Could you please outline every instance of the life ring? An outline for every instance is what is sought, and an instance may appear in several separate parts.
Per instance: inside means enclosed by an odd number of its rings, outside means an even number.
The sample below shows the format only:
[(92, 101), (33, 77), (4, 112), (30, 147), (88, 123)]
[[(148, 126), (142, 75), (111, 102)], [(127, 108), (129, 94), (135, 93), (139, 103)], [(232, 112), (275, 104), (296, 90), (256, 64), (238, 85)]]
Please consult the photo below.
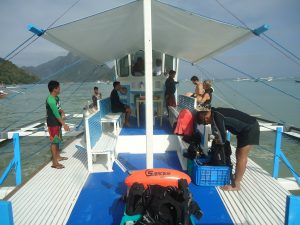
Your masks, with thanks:
[(165, 187), (168, 186), (173, 186), (178, 187), (178, 180), (181, 179), (186, 179), (189, 185), (190, 181), (191, 183), (191, 178), (186, 173), (176, 170), (169, 169), (163, 168), (154, 168), (156, 169), (151, 169), (139, 170), (134, 172), (125, 179), (125, 184), (130, 188), (134, 182), (142, 183), (146, 189), (149, 185), (160, 185)]

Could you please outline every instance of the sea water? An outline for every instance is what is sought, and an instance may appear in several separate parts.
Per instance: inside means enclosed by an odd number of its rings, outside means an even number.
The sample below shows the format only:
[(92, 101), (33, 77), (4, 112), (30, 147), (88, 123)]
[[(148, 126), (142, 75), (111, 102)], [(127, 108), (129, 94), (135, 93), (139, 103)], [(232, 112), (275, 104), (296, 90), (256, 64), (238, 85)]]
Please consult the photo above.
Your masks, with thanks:
[[(282, 123), (288, 126), (300, 127), (300, 103), (298, 99), (300, 98), (300, 83), (296, 83), (293, 79), (280, 79), (276, 80), (259, 82), (249, 81), (220, 80), (214, 81), (213, 88), (214, 88), (212, 105), (216, 107), (232, 107), (258, 117)], [(19, 87), (16, 92), (12, 92), (4, 99), (0, 99), (0, 131), (7, 130), (13, 130), (31, 122), (45, 117), (45, 101), (49, 93), (46, 84), (38, 84), (36, 85), (24, 85)], [(83, 108), (91, 98), (94, 86), (98, 86), (102, 94), (103, 98), (109, 97), (112, 88), (112, 84), (94, 83), (63, 83), (61, 86), (61, 93), (60, 95), (62, 106), (65, 112), (70, 114), (83, 112)], [(48, 137), (24, 137), (20, 139), (21, 145), (21, 154), (23, 178), (25, 180), (29, 178), (33, 171), (42, 166), (49, 161), (51, 154), (49, 150), (49, 141)], [(273, 154), (275, 138), (275, 131), (261, 132), (260, 146), (254, 146), (250, 154), (252, 159), (270, 173), (272, 173), (273, 165)], [(300, 173), (300, 140), (283, 135), (282, 149), (293, 166), (296, 172)], [(13, 145), (11, 141), (0, 144), (0, 175), (1, 175), (13, 156)], [(177, 90), (178, 94), (182, 94), (193, 91), (195, 87), (189, 80), (180, 81)], [(281, 164), (280, 171), (280, 177), (292, 176), (286, 167)], [(10, 176), (5, 185), (14, 185), (14, 176)], [(74, 119), (71, 123), (79, 123), (81, 119)], [(231, 143), (235, 144), (234, 136)]]

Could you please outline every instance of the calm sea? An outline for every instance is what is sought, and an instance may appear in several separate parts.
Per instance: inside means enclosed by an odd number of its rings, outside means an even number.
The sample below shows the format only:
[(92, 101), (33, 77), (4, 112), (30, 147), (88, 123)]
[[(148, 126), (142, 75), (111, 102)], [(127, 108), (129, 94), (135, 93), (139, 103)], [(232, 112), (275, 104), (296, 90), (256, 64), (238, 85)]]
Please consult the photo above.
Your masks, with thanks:
[[(300, 98), (300, 84), (291, 79), (278, 80), (266, 81), (265, 83), (249, 81), (236, 81), (230, 80), (214, 81), (214, 91), (212, 104), (216, 107), (232, 107), (256, 116), (274, 121), (278, 121), (290, 126), (300, 127), (300, 106), (299, 101), (290, 95)], [(48, 95), (47, 84), (39, 84), (37, 85), (23, 85), (11, 90), (9, 96), (0, 100), (0, 132), (4, 129), (12, 130), (31, 122), (45, 117), (45, 100)], [(66, 113), (82, 113), (83, 108), (91, 98), (93, 86), (98, 86), (101, 91), (104, 98), (109, 96), (112, 86), (107, 84), (87, 83), (66, 83), (61, 85), (61, 95), (62, 107)], [(21, 138), (22, 170), (25, 181), (34, 170), (49, 160), (50, 156), (48, 137), (27, 137)], [(251, 158), (269, 172), (272, 172), (273, 160), (273, 156), (272, 152), (274, 148), (275, 132), (261, 132), (261, 141), (260, 146), (255, 146), (251, 152)], [(284, 136), (283, 139), (282, 149), (298, 173), (300, 172), (300, 140)], [(0, 143), (0, 176), (12, 158), (12, 154), (13, 146), (11, 142)], [(178, 94), (182, 94), (188, 91), (193, 91), (194, 87), (190, 81), (180, 81), (178, 88)], [(292, 176), (283, 164), (280, 169), (280, 177)], [(12, 175), (7, 181), (5, 185), (14, 184)], [(78, 123), (80, 119), (74, 119), (71, 123)], [(281, 91), (276, 90), (277, 87)]]

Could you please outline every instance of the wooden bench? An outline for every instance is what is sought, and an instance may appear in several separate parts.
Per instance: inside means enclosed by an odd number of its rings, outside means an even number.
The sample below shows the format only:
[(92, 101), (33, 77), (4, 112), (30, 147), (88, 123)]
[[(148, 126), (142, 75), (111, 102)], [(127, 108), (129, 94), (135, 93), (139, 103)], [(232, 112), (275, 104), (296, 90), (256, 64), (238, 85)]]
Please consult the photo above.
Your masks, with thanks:
[(122, 125), (122, 117), (123, 113), (112, 113), (111, 110), (111, 103), (110, 98), (106, 98), (104, 99), (98, 100), (98, 108), (101, 114), (101, 123), (113, 123), (114, 129), (114, 134), (117, 135)]
[[(112, 171), (112, 167), (115, 157), (115, 148), (117, 140), (117, 136), (113, 133), (107, 133), (109, 132), (104, 133), (101, 120), (101, 112), (100, 110), (95, 113), (86, 117), (85, 120), (85, 130), (87, 155), (89, 172), (97, 172)], [(106, 155), (106, 160), (101, 159), (97, 159), (97, 155)]]

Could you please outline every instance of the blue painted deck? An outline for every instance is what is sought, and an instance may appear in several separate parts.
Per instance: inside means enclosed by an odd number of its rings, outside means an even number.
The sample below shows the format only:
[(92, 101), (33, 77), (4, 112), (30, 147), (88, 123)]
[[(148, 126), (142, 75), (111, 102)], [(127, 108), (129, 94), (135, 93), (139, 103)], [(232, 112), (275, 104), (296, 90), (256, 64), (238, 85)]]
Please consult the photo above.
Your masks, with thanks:
[[(77, 202), (69, 218), (68, 225), (91, 225), (95, 224), (108, 225), (119, 225), (124, 211), (124, 204), (119, 198), (126, 193), (126, 188), (123, 182), (127, 175), (115, 163), (113, 167), (114, 171), (113, 173), (96, 173), (89, 175), (88, 179), (81, 192)], [(229, 225), (233, 224), (218, 194), (217, 190), (213, 187), (199, 187), (193, 184), (190, 184), (190, 190), (193, 195), (193, 199), (198, 203), (204, 214), (200, 221), (196, 221), (196, 225), (218, 225)], [(154, 154), (154, 167), (169, 168), (180, 170), (180, 164), (178, 160), (176, 152), (173, 151), (162, 154)], [(119, 154), (119, 159), (125, 166), (128, 170), (145, 169), (145, 154), (131, 154), (125, 153), (123, 154)]]
[[(131, 126), (132, 127), (128, 128), (123, 127), (119, 135), (146, 135), (145, 122), (143, 121), (140, 122), (140, 127), (137, 127), (137, 121), (135, 117), (131, 117), (130, 120)], [(162, 127), (160, 127), (160, 122), (158, 118), (155, 119), (155, 121), (153, 131), (154, 135), (160, 135), (173, 134), (172, 129), (169, 122), (166, 117), (163, 117)]]

